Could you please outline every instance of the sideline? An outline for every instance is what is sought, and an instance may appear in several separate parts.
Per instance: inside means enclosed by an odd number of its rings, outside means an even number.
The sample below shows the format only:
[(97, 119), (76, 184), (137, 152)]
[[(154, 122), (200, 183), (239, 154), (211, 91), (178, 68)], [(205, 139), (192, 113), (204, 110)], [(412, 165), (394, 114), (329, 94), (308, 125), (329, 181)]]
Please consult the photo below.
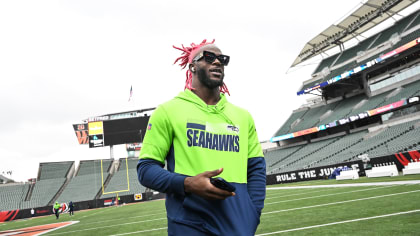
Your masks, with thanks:
[(135, 234), (145, 232), (156, 231), (160, 230), (167, 229), (167, 227), (162, 227), (164, 228), (158, 228), (147, 230), (139, 231), (124, 233), (120, 234), (110, 235), (111, 236), (120, 236), (124, 235)]
[(395, 185), (416, 184), (420, 184), (420, 180), (409, 180), (407, 181), (400, 181), (380, 182), (362, 183), (342, 184), (338, 184), (322, 185), (304, 186), (284, 187), (275, 187), (267, 188), (267, 190), (272, 190), (291, 189), (301, 189), (322, 188), (326, 188), (343, 187), (347, 187), (368, 186), (378, 186)]
[(165, 220), (168, 218), (164, 217), (166, 218), (159, 218), (155, 219), (147, 220), (132, 222), (116, 224), (112, 225), (108, 225), (99, 227), (89, 228), (77, 230), (63, 232), (50, 234), (48, 235), (55, 235), (68, 234), (78, 232), (88, 231), (92, 230), (108, 228), (113, 227), (125, 225), (135, 224), (140, 223), (148, 222), (160, 220)]
[(335, 222), (324, 224), (310, 226), (297, 228), (267, 233), (259, 234), (255, 236), (262, 236), (267, 235), (278, 234), (288, 232), (303, 230), (307, 229), (323, 227), (332, 225), (348, 223), (354, 222), (367, 220), (381, 218), (399, 215), (408, 214), (413, 213), (420, 212), (420, 209), (416, 209), (416, 210), (407, 211), (388, 214), (375, 216), (362, 218), (355, 219), (342, 221)]
[[(115, 221), (126, 220), (124, 221), (128, 220), (124, 218), (120, 218), (118, 219), (114, 219), (99, 221), (90, 222), (84, 223), (82, 221), (81, 225), (85, 226), (87, 225), (98, 224), (102, 224), (106, 222), (117, 222)], [(152, 216), (166, 214), (166, 211), (162, 211), (161, 213), (151, 214), (146, 215), (134, 216), (130, 217), (130, 219), (138, 218), (142, 218)]]
[(329, 189), (321, 189), (323, 190), (308, 191), (295, 193), (293, 194), (289, 194), (283, 195), (283, 193), (281, 192), (271, 194), (265, 196), (269, 196), (270, 197), (266, 197), (265, 200), (269, 199), (278, 198), (293, 196), (300, 195), (316, 193), (327, 191), (331, 190)]
[(338, 195), (350, 193), (360, 192), (373, 190), (392, 187), (394, 186), (379, 186), (381, 187), (376, 187), (372, 188), (355, 190), (351, 191), (335, 193), (327, 194), (320, 195), (307, 197), (291, 199), (287, 200), (278, 201), (266, 203), (263, 205), (269, 205), (278, 203), (296, 201), (303, 200), (307, 199), (318, 198), (322, 197)]
[(414, 190), (412, 191), (402, 192), (398, 193), (382, 195), (380, 195), (372, 197), (362, 198), (349, 200), (336, 202), (329, 203), (316, 205), (309, 206), (303, 207), (293, 208), (281, 210), (274, 211), (268, 212), (263, 212), (261, 215), (273, 214), (276, 213), (292, 211), (296, 210), (312, 208), (326, 206), (339, 204), (353, 202), (365, 200), (375, 199), (385, 197), (393, 196), (411, 193), (418, 192), (420, 192), (420, 190)]

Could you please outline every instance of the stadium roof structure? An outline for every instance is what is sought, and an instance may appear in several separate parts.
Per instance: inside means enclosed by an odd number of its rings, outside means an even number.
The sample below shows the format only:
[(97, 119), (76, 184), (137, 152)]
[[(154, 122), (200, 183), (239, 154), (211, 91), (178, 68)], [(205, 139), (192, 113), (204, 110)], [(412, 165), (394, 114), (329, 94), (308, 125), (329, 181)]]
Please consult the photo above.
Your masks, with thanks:
[(338, 24), (334, 24), (330, 26), (308, 42), (305, 45), (292, 64), (291, 68), (311, 58), (327, 51), (348, 41), (372, 28), (396, 14), (400, 11), (408, 7), (418, 0), (367, 0), (356, 10), (340, 22)]

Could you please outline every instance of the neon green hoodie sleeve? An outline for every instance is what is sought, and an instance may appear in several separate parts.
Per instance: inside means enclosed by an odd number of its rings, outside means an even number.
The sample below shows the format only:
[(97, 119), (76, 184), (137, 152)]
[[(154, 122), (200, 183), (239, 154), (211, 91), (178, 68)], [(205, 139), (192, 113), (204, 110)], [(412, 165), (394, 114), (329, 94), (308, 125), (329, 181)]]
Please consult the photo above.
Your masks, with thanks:
[(258, 138), (256, 130), (254, 121), (251, 115), (248, 112), (249, 116), (249, 119), (248, 117), (249, 122), (249, 126), (248, 147), (248, 158), (259, 157), (263, 157), (263, 154), (261, 146), (258, 140)]
[(152, 159), (160, 162), (165, 165), (165, 159), (168, 152), (172, 144), (173, 138), (173, 129), (170, 123), (167, 115), (165, 109), (160, 105), (153, 113), (150, 118), (145, 137), (143, 141), (142, 149), (140, 155), (140, 159)]

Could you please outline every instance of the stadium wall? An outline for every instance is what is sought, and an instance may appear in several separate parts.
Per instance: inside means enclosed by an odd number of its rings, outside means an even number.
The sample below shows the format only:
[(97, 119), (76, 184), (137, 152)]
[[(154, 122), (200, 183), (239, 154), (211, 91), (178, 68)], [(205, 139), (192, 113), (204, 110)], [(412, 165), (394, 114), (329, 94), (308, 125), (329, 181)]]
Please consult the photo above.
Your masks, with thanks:
[[(366, 165), (360, 160), (359, 161), (349, 162), (319, 167), (305, 169), (282, 173), (267, 175), (267, 185), (287, 183), (304, 181), (311, 180), (328, 179), (328, 178), (336, 168), (345, 166), (359, 169), (359, 176), (365, 176)], [(369, 162), (370, 166), (388, 165), (389, 163), (396, 164), (398, 171), (402, 171), (403, 168), (410, 162), (420, 162), (420, 150), (413, 150), (411, 151), (403, 152), (385, 156), (372, 158)]]
[[(156, 194), (152, 192), (141, 193), (141, 195), (135, 194), (120, 196), (120, 204), (125, 203), (131, 203), (147, 201), (152, 200), (161, 199), (165, 197), (163, 193)], [(106, 207), (110, 206), (113, 198), (106, 198), (104, 199), (98, 199), (78, 202), (74, 202), (75, 206), (75, 211), (76, 211)], [(31, 209), (16, 209), (18, 210), (2, 211), (0, 213), (0, 222), (10, 221), (20, 219), (31, 218), (31, 212), (30, 214)], [(49, 206), (34, 208), (35, 212), (35, 217), (39, 216), (43, 216), (55, 214), (52, 212), (53, 206)]]
[(418, 150), (414, 150), (412, 151), (397, 153), (392, 155), (375, 158), (371, 158), (370, 162), (372, 166), (376, 165), (380, 165), (384, 163), (391, 163), (389, 162), (396, 164), (398, 171), (402, 171), (403, 168), (410, 162), (420, 162), (420, 151)]
[(269, 175), (267, 175), (267, 185), (287, 183), (305, 181), (309, 180), (328, 179), (328, 178), (336, 168), (345, 166), (353, 168), (359, 168), (361, 175), (364, 175), (364, 166), (362, 160), (358, 161), (350, 162), (324, 166), (305, 169), (288, 172)]

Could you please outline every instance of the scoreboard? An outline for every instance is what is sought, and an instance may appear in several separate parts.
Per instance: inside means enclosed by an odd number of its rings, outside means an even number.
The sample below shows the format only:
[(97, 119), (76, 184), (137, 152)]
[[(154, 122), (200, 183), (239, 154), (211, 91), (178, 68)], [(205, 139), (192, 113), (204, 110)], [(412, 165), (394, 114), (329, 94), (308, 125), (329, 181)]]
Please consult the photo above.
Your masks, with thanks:
[(154, 110), (154, 108), (144, 109), (144, 110), (119, 113), (88, 118), (83, 124), (74, 124), (73, 127), (78, 139), (79, 144), (89, 144), (90, 148), (132, 143), (141, 143), (144, 137), (150, 116), (150, 115), (144, 112)]

